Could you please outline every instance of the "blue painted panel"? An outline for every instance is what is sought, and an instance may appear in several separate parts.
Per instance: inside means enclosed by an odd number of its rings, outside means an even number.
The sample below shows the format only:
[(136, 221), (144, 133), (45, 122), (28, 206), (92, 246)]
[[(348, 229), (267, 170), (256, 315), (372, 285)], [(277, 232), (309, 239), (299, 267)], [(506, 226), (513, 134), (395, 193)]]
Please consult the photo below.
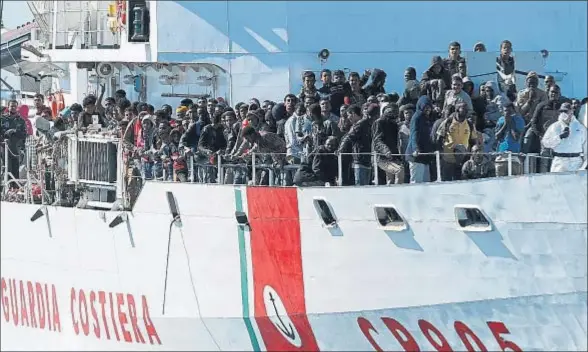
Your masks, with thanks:
[[(321, 65), (316, 55), (323, 48), (329, 48), (331, 56), (325, 66), (332, 69), (347, 68), (361, 72), (366, 68), (382, 67), (388, 74), (387, 91), (400, 91), (403, 85), (402, 72), (405, 67), (414, 66), (419, 74), (427, 69), (432, 55), (446, 56), (448, 44), (454, 40), (460, 41), (463, 51), (469, 51), (478, 40), (484, 42), (490, 51), (498, 51), (500, 42), (505, 39), (513, 41), (514, 52), (537, 52), (545, 48), (550, 52), (544, 71), (568, 73), (560, 84), (565, 96), (582, 97), (588, 95), (587, 76), (587, 2), (559, 1), (537, 2), (530, 7), (528, 2), (429, 2), (422, 1), (402, 2), (350, 1), (339, 4), (326, 1), (171, 1), (158, 3), (158, 57), (160, 61), (191, 62), (202, 60), (203, 56), (228, 63), (226, 69), (234, 74), (246, 73), (289, 72), (289, 80), (276, 89), (270, 98), (279, 100), (289, 91), (297, 92), (300, 88), (300, 74), (303, 69), (321, 70)], [(181, 53), (182, 61), (174, 61), (177, 57), (169, 53)], [(457, 24), (451, 25), (451, 18), (457, 18)], [(234, 94), (240, 95), (239, 88), (235, 87)]]
[(227, 9), (227, 1), (167, 1), (157, 3), (158, 48), (158, 52), (175, 52), (198, 53), (216, 52), (225, 53), (229, 52)]

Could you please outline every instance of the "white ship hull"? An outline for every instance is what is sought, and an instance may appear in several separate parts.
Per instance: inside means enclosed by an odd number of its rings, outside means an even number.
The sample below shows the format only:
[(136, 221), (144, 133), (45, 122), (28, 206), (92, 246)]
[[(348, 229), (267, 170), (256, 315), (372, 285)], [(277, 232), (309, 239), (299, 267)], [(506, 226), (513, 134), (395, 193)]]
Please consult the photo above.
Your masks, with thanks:
[[(477, 181), (391, 187), (331, 188), (280, 188), (147, 183), (127, 221), (111, 229), (108, 224), (121, 213), (49, 207), (45, 215), (31, 222), (38, 205), (1, 203), (2, 350), (417, 350), (587, 350), (587, 183), (586, 172), (555, 175), (549, 174)], [(488, 230), (464, 231), (455, 220), (454, 206), (478, 206), (491, 222)], [(374, 215), (375, 205), (394, 207), (405, 220), (406, 230), (381, 229)], [(339, 226), (324, 227), (312, 201), (320, 197), (329, 202)], [(176, 197), (183, 227), (174, 227), (165, 195), (169, 191)], [(170, 228), (171, 234), (165, 308), (162, 313)], [(246, 212), (250, 227), (237, 224), (235, 211)]]

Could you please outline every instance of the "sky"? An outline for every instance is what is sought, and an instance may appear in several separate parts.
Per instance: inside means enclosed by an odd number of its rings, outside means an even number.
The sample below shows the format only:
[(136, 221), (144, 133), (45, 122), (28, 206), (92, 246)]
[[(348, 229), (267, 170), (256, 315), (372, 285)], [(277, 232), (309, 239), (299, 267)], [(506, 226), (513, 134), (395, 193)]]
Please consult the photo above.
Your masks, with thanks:
[[(3, 1), (3, 13), (2, 15), (4, 24), (7, 29), (13, 29), (33, 19), (32, 13), (30, 11), (26, 1)], [(16, 89), (19, 89), (20, 84), (20, 80), (15, 76), (4, 70), (0, 70), (0, 76)], [(3, 84), (1, 89), (4, 89)]]
[(13, 29), (33, 19), (32, 13), (30, 11), (26, 1), (3, 1), (3, 12), (2, 16), (5, 27), (9, 29)]

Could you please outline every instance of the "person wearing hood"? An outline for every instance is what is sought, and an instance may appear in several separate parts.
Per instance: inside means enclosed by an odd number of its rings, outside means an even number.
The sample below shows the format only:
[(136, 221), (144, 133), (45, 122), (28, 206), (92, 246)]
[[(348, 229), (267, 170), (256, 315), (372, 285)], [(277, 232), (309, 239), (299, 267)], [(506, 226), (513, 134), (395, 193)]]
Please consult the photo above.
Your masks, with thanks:
[(482, 42), (477, 42), (474, 46), (473, 52), (486, 52), (487, 50), (485, 44)]
[(367, 96), (376, 96), (380, 93), (385, 93), (385, 89), (384, 87), (387, 75), (383, 70), (379, 69), (374, 69), (372, 76), (372, 81), (364, 89)]
[(277, 132), (277, 127), (276, 122), (273, 117), (272, 111), (270, 110), (261, 109), (260, 113), (265, 115), (264, 116), (264, 127), (263, 127), (265, 131), (275, 133)]
[(285, 125), (287, 120), (289, 116), (286, 110), (284, 102), (274, 105), (271, 111), (272, 112), (272, 116), (275, 122), (276, 126), (276, 134), (284, 138), (285, 132)]
[(443, 59), (439, 56), (433, 56), (431, 62), (431, 64), (427, 70), (422, 75), (420, 83), (420, 89), (421, 95), (427, 95), (432, 102), (442, 103), (446, 89), (448, 89), (451, 85), (451, 76), (445, 68)]
[(405, 152), (406, 158), (409, 162), (410, 178), (410, 183), (416, 183), (429, 182), (430, 176), (429, 166), (434, 157), (428, 153), (434, 153), (434, 148), (430, 136), (430, 121), (433, 111), (433, 105), (431, 99), (427, 96), (421, 96), (417, 103), (416, 110), (410, 121), (410, 134), (407, 148)]
[(534, 113), (537, 106), (541, 103), (548, 100), (547, 95), (544, 91), (539, 88), (539, 78), (536, 73), (537, 72), (532, 71), (527, 74), (525, 81), (525, 88), (519, 91), (517, 95), (516, 106), (519, 112), (523, 117), (527, 123), (529, 123)]
[(378, 155), (378, 167), (386, 173), (387, 184), (402, 184), (404, 181), (404, 170), (402, 158), (399, 152), (399, 128), (398, 124), (399, 108), (396, 103), (389, 103), (383, 110), (383, 114), (372, 124), (372, 148)]
[(566, 172), (579, 170), (584, 166), (587, 153), (587, 132), (585, 127), (574, 117), (571, 105), (570, 103), (564, 103), (558, 110), (559, 112), (558, 119), (548, 127), (541, 141), (543, 147), (553, 151), (553, 159), (550, 172)]

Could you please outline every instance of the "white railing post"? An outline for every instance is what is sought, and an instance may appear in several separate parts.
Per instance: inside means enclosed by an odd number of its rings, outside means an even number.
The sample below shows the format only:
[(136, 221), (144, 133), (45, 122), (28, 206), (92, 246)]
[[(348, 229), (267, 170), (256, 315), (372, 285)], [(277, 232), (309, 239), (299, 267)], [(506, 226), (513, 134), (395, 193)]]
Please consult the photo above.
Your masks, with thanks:
[(268, 180), (269, 186), (274, 186), (274, 173), (273, 168), (269, 167), (271, 168), (266, 169), (268, 170)]
[(253, 185), (256, 185), (256, 169), (255, 162), (256, 160), (255, 153), (252, 153), (252, 173)]
[(224, 168), (223, 168), (221, 155), (219, 154), (217, 157), (217, 170), (218, 184), (224, 184)]
[(337, 154), (338, 164), (338, 178), (337, 180), (338, 186), (343, 186), (342, 176), (343, 176), (342, 158), (342, 154), (340, 153)]
[(191, 183), (193, 183), (195, 178), (194, 163), (194, 158), (190, 153), (188, 162), (189, 172), (189, 179)]
[(79, 178), (78, 161), (78, 150), (79, 138), (77, 132), (73, 136), (73, 138), (69, 139), (68, 145), (72, 148), (68, 148), (71, 154), (71, 164), (67, 166), (71, 170), (70, 179), (74, 182), (78, 182)]
[(441, 169), (441, 160), (440, 153), (439, 151), (435, 151), (436, 164), (436, 168), (437, 182), (442, 182)]
[(124, 160), (124, 146), (122, 137), (118, 144), (117, 157), (117, 177), (116, 194), (116, 198), (122, 200), (123, 207), (128, 207), (125, 201), (126, 197), (125, 184), (125, 180), (126, 170)]
[(8, 162), (9, 152), (7, 143), (6, 145), (5, 143), (4, 154), (4, 166), (3, 185), (4, 189), (3, 190), (4, 194), (6, 194), (9, 187), (8, 186), (8, 171), (9, 173)]
[(524, 175), (529, 174), (529, 158), (528, 154), (525, 154), (524, 156), (523, 173), (526, 174)]
[(373, 165), (373, 169), (374, 175), (373, 179), (374, 185), (378, 186), (378, 173), (377, 156), (377, 152), (375, 151), (372, 152)]
[(510, 151), (508, 151), (507, 158), (508, 172), (508, 176), (512, 176), (512, 152)]

